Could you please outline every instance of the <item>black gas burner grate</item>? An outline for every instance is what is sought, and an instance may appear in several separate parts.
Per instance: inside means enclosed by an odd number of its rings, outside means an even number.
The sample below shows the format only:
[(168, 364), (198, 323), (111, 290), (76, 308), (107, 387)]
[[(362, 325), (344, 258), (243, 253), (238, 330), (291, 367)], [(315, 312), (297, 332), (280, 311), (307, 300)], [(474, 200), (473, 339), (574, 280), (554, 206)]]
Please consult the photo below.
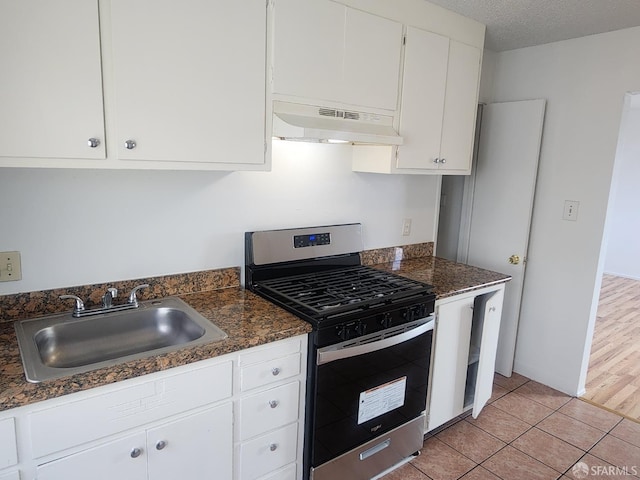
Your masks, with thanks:
[(419, 294), (432, 292), (430, 286), (398, 275), (363, 266), (355, 266), (314, 273), (278, 278), (259, 282), (259, 288), (265, 293), (273, 295), (290, 308), (317, 317), (365, 309), (378, 304), (387, 303)]

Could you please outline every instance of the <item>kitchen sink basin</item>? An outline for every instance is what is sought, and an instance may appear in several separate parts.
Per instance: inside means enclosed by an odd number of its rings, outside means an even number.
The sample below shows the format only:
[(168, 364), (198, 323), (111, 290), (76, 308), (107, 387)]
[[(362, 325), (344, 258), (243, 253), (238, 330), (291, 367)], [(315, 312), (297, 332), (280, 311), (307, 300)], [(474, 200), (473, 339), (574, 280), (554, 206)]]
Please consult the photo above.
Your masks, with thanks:
[(127, 361), (151, 356), (176, 350), (188, 346), (193, 346), (222, 340), (228, 337), (225, 333), (178, 297), (167, 297), (162, 299), (140, 302), (138, 308), (123, 311), (107, 312), (99, 315), (76, 319), (69, 313), (16, 322), (15, 327), (26, 377), (29, 382), (38, 382), (115, 365)]

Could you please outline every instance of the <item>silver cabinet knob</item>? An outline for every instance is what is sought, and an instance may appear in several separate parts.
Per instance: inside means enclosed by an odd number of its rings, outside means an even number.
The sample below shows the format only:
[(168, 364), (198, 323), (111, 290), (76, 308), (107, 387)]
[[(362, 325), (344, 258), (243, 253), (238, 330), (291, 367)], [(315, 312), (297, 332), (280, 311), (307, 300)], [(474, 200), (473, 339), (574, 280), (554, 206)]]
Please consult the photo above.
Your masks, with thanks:
[(271, 372), (273, 376), (276, 376), (280, 374), (281, 370), (279, 367), (274, 367)]
[(446, 160), (447, 159), (444, 158), (440, 159), (440, 163), (443, 164), (447, 163), (446, 162)]
[(278, 446), (277, 444), (273, 443), (269, 446), (270, 451), (272, 451), (272, 452), (276, 450), (277, 450)]
[(434, 164), (438, 164), (440, 160), (439, 158), (435, 158), (433, 161)]
[(135, 447), (137, 448), (133, 448), (130, 453), (131, 458), (135, 458), (139, 457), (142, 453), (142, 450), (143, 449)]
[(95, 148), (99, 146), (100, 144), (100, 140), (96, 138), (89, 138), (88, 141), (88, 146), (91, 148)]
[(161, 440), (157, 442), (155, 447), (157, 450), (161, 450), (165, 448), (167, 446), (167, 442), (163, 440)]
[(274, 409), (275, 408), (279, 405), (279, 402), (276, 400), (272, 400), (268, 402), (270, 403), (269, 404), (270, 408)]
[(125, 143), (125, 148), (131, 150), (135, 148), (137, 144), (136, 143), (134, 140), (126, 140)]

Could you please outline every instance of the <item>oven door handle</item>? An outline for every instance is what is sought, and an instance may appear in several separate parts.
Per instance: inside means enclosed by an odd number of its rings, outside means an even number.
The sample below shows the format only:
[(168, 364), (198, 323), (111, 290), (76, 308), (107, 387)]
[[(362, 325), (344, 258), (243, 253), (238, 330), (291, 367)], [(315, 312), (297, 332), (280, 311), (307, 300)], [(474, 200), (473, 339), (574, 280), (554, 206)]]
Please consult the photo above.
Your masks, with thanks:
[(431, 320), (412, 329), (396, 335), (372, 342), (338, 349), (330, 349), (326, 351), (317, 351), (317, 365), (326, 364), (338, 360), (357, 356), (381, 350), (407, 341), (434, 329), (435, 320)]

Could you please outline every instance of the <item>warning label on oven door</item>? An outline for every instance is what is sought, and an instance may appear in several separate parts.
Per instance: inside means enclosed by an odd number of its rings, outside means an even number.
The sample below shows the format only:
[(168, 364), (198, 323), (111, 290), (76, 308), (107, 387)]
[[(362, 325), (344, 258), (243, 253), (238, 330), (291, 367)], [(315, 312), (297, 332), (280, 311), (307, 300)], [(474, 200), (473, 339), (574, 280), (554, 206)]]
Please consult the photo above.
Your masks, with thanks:
[(405, 400), (406, 382), (407, 378), (406, 376), (360, 393), (359, 401), (358, 420), (358, 425), (404, 405)]

